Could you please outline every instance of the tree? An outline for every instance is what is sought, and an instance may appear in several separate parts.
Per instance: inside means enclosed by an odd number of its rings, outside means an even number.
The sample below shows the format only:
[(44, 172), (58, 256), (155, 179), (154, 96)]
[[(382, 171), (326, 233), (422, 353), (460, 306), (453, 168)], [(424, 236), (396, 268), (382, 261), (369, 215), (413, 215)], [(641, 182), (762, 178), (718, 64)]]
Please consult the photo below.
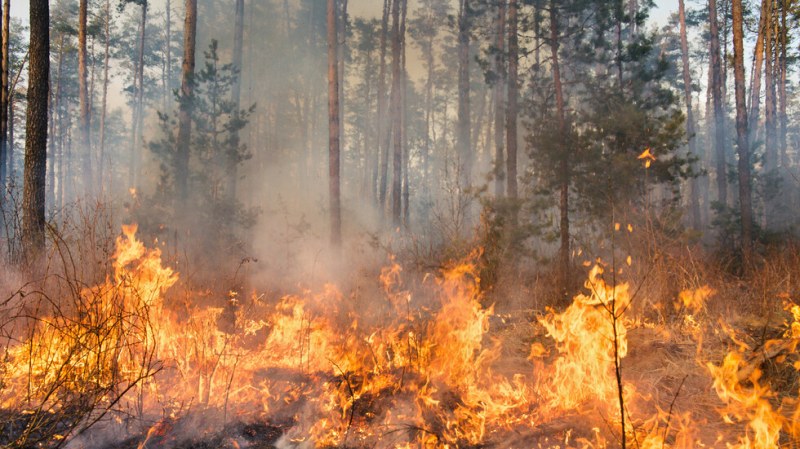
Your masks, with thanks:
[[(236, 0), (235, 11), (234, 47), (233, 56), (233, 68), (240, 73), (242, 69), (243, 49), (244, 19), (244, 0)], [(228, 201), (235, 202), (238, 175), (237, 168), (239, 163), (234, 153), (230, 153), (226, 161), (229, 173), (228, 184), (226, 190)], [(240, 119), (239, 114), (240, 105), (241, 87), (240, 77), (238, 75), (232, 87), (231, 96), (234, 109), (234, 119), (238, 121)], [(239, 133), (238, 130), (231, 135), (234, 140), (233, 146), (238, 148), (239, 144)]]
[(180, 97), (177, 148), (175, 159), (175, 179), (177, 195), (177, 201), (182, 202), (186, 200), (188, 196), (189, 156), (191, 133), (191, 117), (193, 105), (192, 100), (193, 79), (195, 68), (195, 58), (197, 15), (197, 0), (185, 0), (184, 49), (184, 54), (182, 68), (181, 93)]
[(340, 119), (338, 66), (337, 11), (336, 0), (327, 0), (327, 37), (328, 59), (328, 110), (329, 132), (329, 178), (330, 236), (332, 246), (337, 247), (341, 246), (341, 223), (340, 174), (340, 150), (339, 143)]
[(723, 81), (721, 69), (722, 65), (720, 50), (716, 0), (709, 0), (708, 5), (710, 28), (710, 57), (711, 89), (713, 101), (715, 140), (714, 138), (715, 152), (717, 191), (717, 200), (721, 207), (726, 207), (728, 202), (727, 197), (727, 167), (725, 147), (725, 119), (723, 107)]
[(459, 163), (458, 170), (460, 180), (459, 184), (462, 190), (470, 188), (471, 184), (471, 176), (473, 159), (471, 137), (470, 80), (470, 38), (471, 4), (470, 0), (459, 0), (458, 25), (458, 107), (456, 141), (456, 145)]
[(104, 56), (103, 65), (104, 71), (102, 85), (102, 92), (101, 109), (99, 133), (99, 150), (100, 154), (98, 160), (98, 180), (100, 188), (99, 192), (103, 192), (106, 185), (105, 181), (106, 144), (107, 116), (110, 57), (110, 47), (111, 35), (110, 31), (111, 23), (111, 15), (110, 0), (106, 0), (104, 12), (105, 13), (104, 22)]
[[(695, 126), (692, 99), (692, 82), (689, 64), (689, 55), (686, 25), (685, 3), (684, 0), (679, 0), (679, 14), (680, 30), (681, 52), (684, 88), (684, 95), (686, 106), (686, 133), (688, 138), (689, 152), (694, 157), (697, 153), (696, 147)], [(692, 226), (696, 229), (700, 229), (701, 223), (701, 218), (699, 200), (699, 189), (697, 177), (693, 177), (690, 182), (690, 206)]]
[(84, 195), (88, 197), (91, 193), (94, 186), (92, 168), (92, 156), (90, 134), (90, 119), (89, 96), (87, 74), (87, 7), (88, 0), (80, 0), (79, 7), (78, 48), (78, 67), (80, 114), (79, 119), (79, 130), (84, 183)]
[(745, 265), (749, 264), (752, 260), (753, 217), (752, 206), (750, 157), (748, 134), (747, 112), (745, 102), (743, 28), (743, 15), (742, 0), (732, 0), (734, 60), (734, 79), (736, 111), (737, 148), (740, 213), (742, 237), (742, 253)]
[[(5, 185), (7, 174), (9, 172), (8, 155), (10, 149), (8, 145), (9, 101), (9, 46), (10, 42), (9, 38), (10, 18), (10, 0), (4, 0), (2, 6), (0, 13), (2, 16), (2, 62), (0, 68), (0, 197), (3, 197), (2, 190)], [(2, 199), (0, 198), (0, 208), (2, 208)]]
[(45, 183), (47, 156), (47, 136), (49, 84), (49, 0), (30, 0), (30, 36), (27, 119), (26, 126), (25, 165), (23, 195), (23, 226), (22, 230), (23, 244), (27, 257), (32, 260), (40, 255), (45, 246)]
[(495, 108), (494, 115), (494, 133), (495, 155), (494, 163), (495, 179), (495, 196), (498, 198), (502, 197), (506, 188), (505, 177), (505, 133), (506, 125), (505, 114), (506, 110), (504, 98), (506, 94), (505, 89), (506, 77), (504, 59), (505, 46), (506, 10), (505, 0), (500, 0), (497, 4), (496, 31), (494, 47), (494, 85), (493, 92)]
[(508, 90), (506, 123), (507, 155), (506, 175), (507, 181), (507, 187), (506, 192), (509, 198), (515, 199), (518, 195), (517, 178), (517, 147), (518, 93), (518, 63), (519, 49), (517, 32), (518, 28), (518, 5), (517, 0), (510, 0), (508, 10)]

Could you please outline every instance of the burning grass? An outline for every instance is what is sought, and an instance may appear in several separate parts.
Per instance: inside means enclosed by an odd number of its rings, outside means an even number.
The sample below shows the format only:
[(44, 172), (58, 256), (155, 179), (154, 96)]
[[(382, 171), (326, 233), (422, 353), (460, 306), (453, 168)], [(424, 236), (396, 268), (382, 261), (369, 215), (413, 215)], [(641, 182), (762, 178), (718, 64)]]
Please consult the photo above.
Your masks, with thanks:
[(789, 292), (781, 297), (787, 309), (746, 325), (753, 315), (715, 315), (711, 312), (722, 300), (722, 286), (700, 286), (675, 294), (669, 318), (654, 319), (635, 310), (635, 303), (653, 304), (642, 286), (610, 280), (599, 263), (590, 272), (583, 292), (564, 311), (494, 310), (480, 287), (479, 251), (428, 275), (404, 274), (401, 266), (391, 261), (366, 288), (344, 290), (331, 284), (274, 298), (230, 292), (225, 298), (198, 300), (202, 293), (170, 294), (179, 276), (162, 264), (159, 250), (146, 248), (135, 236), (135, 227), (126, 227), (116, 243), (112, 274), (96, 286), (68, 282), (70, 295), (54, 297), (43, 289), (25, 288), (4, 303), (7, 318), (3, 323), (5, 353), (0, 374), (0, 423), (3, 447), (278, 447), (428, 448), (441, 447), (619, 447), (654, 448), (733, 447), (766, 449), (798, 444), (797, 372), (800, 310)]

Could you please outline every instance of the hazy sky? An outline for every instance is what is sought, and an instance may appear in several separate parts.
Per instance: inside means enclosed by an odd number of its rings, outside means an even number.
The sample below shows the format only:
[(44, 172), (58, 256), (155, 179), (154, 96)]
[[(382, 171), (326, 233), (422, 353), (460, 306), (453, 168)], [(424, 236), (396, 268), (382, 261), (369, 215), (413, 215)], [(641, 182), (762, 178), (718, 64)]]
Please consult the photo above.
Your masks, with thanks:
[[(664, 22), (671, 12), (677, 11), (677, 1), (673, 0), (656, 0), (656, 8), (652, 14), (652, 19), (660, 23)], [(373, 14), (379, 14), (382, 6), (382, 1), (378, 0), (351, 0), (350, 4), (354, 11), (359, 10), (369, 11)], [(22, 18), (27, 18), (28, 14), (29, 0), (12, 0), (11, 5), (12, 15)]]

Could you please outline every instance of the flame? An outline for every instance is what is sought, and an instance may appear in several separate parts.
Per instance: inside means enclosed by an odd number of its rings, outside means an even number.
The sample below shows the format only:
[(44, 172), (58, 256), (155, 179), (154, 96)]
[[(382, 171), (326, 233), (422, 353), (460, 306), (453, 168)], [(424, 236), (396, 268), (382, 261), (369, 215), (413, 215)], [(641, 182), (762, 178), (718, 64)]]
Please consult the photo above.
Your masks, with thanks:
[[(609, 431), (601, 426), (581, 435), (571, 429), (536, 441), (542, 448), (604, 448), (613, 446), (613, 427), (620, 422), (615, 371), (628, 355), (629, 330), (641, 322), (625, 316), (632, 299), (629, 283), (606, 282), (601, 263), (591, 268), (584, 289), (562, 313), (551, 309), (537, 320), (547, 337), (526, 341), (529, 357), (510, 370), (502, 357), (508, 349), (501, 333), (491, 330), (491, 323), (504, 320), (485, 299), (480, 280), (480, 249), (421, 281), (421, 288), (415, 290), (394, 258), (380, 272), (381, 287), (367, 301), (330, 284), (270, 299), (234, 291), (221, 293), (189, 292), (185, 301), (170, 292), (179, 276), (162, 263), (159, 249), (148, 249), (136, 236), (136, 225), (124, 226), (112, 257), (112, 273), (98, 285), (81, 289), (68, 308), (50, 307), (8, 351), (0, 397), (4, 409), (21, 408), (30, 414), (59, 408), (59, 399), (101, 389), (110, 393), (99, 404), (125, 412), (138, 407), (154, 424), (140, 442), (139, 449), (155, 444), (154, 438), (167, 431), (167, 419), (194, 407), (223, 410), (226, 416), (278, 417), (292, 422), (278, 447), (456, 448), (487, 445), (500, 435), (530, 432), (573, 414), (601, 414)], [(747, 345), (743, 342), (726, 356), (721, 366), (706, 365), (726, 420), (747, 428), (732, 448), (777, 449), (782, 431), (800, 436), (798, 402), (787, 401), (775, 409), (773, 393), (754, 368), (745, 379)], [(697, 437), (703, 431), (690, 411), (664, 411), (667, 405), (653, 400), (655, 412), (637, 417), (624, 431), (636, 439), (637, 448), (703, 448)], [(800, 306), (787, 304), (787, 314), (793, 318), (782, 339), (767, 342), (763, 350), (794, 353), (800, 336)], [(679, 293), (679, 309), (698, 317), (714, 290), (707, 286)], [(627, 413), (635, 414), (639, 402), (650, 401), (629, 382), (624, 382), (623, 393)], [(112, 392), (133, 388), (112, 405)]]

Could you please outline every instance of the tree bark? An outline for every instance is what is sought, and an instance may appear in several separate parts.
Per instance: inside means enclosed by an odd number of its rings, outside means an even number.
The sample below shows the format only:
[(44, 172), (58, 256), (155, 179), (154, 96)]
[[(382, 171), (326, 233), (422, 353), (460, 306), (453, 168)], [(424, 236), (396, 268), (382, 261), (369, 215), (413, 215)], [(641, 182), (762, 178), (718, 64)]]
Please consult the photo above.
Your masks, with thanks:
[(47, 154), (47, 137), (49, 82), (49, 0), (30, 0), (30, 33), (27, 119), (26, 127), (25, 164), (23, 195), (23, 215), (22, 232), (23, 246), (28, 260), (32, 261), (42, 253), (45, 243), (45, 185)]
[(712, 77), (712, 83), (711, 87), (714, 112), (716, 178), (717, 184), (717, 201), (724, 206), (728, 205), (727, 192), (727, 167), (725, 147), (725, 120), (723, 106), (723, 84), (721, 70), (722, 64), (720, 52), (716, 0), (708, 0), (710, 28), (710, 69)]
[[(692, 97), (692, 83), (689, 62), (689, 55), (687, 34), (685, 16), (685, 4), (684, 0), (679, 0), (679, 12), (680, 34), (684, 88), (684, 94), (686, 105), (686, 129), (688, 141), (689, 153), (693, 156), (698, 156), (696, 146), (695, 128)], [(699, 187), (697, 177), (693, 177), (690, 181), (690, 206), (692, 226), (696, 229), (700, 229), (701, 225), (700, 207), (699, 200)]]
[(460, 182), (460, 186), (463, 192), (471, 186), (471, 178), (473, 154), (470, 131), (471, 123), (470, 100), (470, 77), (469, 66), (470, 44), (470, 0), (459, 0), (458, 38), (458, 110), (456, 144), (459, 161), (458, 167)]
[(508, 197), (514, 199), (518, 197), (517, 176), (517, 147), (518, 143), (517, 128), (518, 104), (518, 57), (519, 51), (517, 31), (518, 27), (518, 0), (510, 0), (508, 10), (508, 91), (506, 125), (507, 160), (506, 164), (507, 192)]
[(380, 49), (380, 63), (378, 93), (378, 141), (380, 156), (380, 164), (379, 183), (377, 195), (378, 205), (382, 216), (385, 209), (387, 192), (388, 176), (388, 161), (389, 143), (391, 128), (388, 118), (386, 102), (386, 57), (389, 13), (392, 6), (392, 0), (384, 0)]
[(328, 69), (328, 95), (329, 99), (328, 106), (329, 128), (329, 199), (330, 203), (331, 245), (336, 248), (341, 246), (340, 182), (339, 111), (339, 89), (337, 52), (338, 42), (337, 35), (336, 0), (327, 0), (327, 47)]
[(495, 179), (495, 197), (499, 198), (503, 196), (506, 187), (505, 176), (505, 118), (505, 105), (504, 96), (506, 95), (505, 82), (506, 77), (504, 59), (505, 47), (506, 9), (505, 0), (498, 0), (497, 7), (496, 30), (494, 66), (494, 72), (496, 77), (493, 91), (495, 111), (494, 122), (494, 133), (495, 155), (494, 161)]
[(393, 158), (391, 207), (392, 224), (396, 229), (401, 223), (402, 151), (402, 131), (401, 116), (402, 112), (401, 97), (402, 80), (401, 71), (401, 34), (400, 5), (403, 0), (394, 0), (392, 6), (392, 77), (391, 120), (393, 132), (392, 147)]
[(401, 15), (400, 46), (401, 50), (401, 65), (400, 69), (401, 73), (400, 108), (400, 121), (402, 156), (403, 161), (402, 170), (403, 175), (402, 192), (402, 203), (401, 207), (403, 215), (402, 223), (407, 230), (410, 225), (410, 210), (409, 206), (410, 196), (410, 187), (409, 164), (410, 157), (408, 144), (407, 121), (407, 83), (406, 56), (406, 25), (408, 0), (403, 0)]
[[(570, 167), (569, 156), (571, 149), (563, 147), (560, 149), (559, 168), (560, 200), (560, 247), (559, 254), (560, 286), (564, 299), (568, 297), (571, 266), (570, 261), (570, 232), (569, 209)], [(559, 54), (559, 27), (556, 0), (550, 0), (550, 40), (552, 73), (556, 102), (556, 118), (561, 137), (565, 136), (566, 130), (565, 104), (560, 71)]]
[(105, 5), (105, 21), (104, 28), (105, 37), (104, 48), (104, 69), (102, 93), (102, 99), (99, 135), (99, 146), (98, 181), (100, 188), (99, 193), (105, 192), (106, 184), (104, 181), (105, 176), (105, 163), (106, 123), (108, 98), (110, 47), (110, 27), (111, 17), (110, 0), (106, 0)]
[(764, 60), (764, 41), (767, 17), (769, 13), (769, 5), (771, 0), (762, 0), (759, 24), (753, 57), (753, 66), (751, 72), (750, 97), (750, 102), (748, 110), (750, 142), (753, 146), (757, 137), (758, 122), (760, 114), (760, 99), (762, 71)]
[(188, 194), (188, 187), (191, 129), (192, 124), (193, 94), (195, 63), (196, 32), (197, 20), (197, 0), (185, 0), (184, 49), (179, 116), (179, 124), (177, 144), (177, 151), (175, 157), (175, 179), (177, 195), (177, 199), (181, 204), (185, 204)]
[(744, 60), (743, 37), (743, 19), (742, 0), (733, 0), (732, 5), (733, 28), (735, 94), (736, 104), (736, 117), (739, 189), (742, 238), (742, 254), (746, 268), (752, 260), (752, 232), (753, 220), (751, 186), (750, 154), (747, 130), (748, 126), (745, 99)]
[(90, 131), (89, 95), (87, 77), (87, 18), (88, 0), (80, 0), (79, 7), (78, 50), (79, 110), (79, 132), (83, 173), (83, 195), (88, 198), (91, 194), (94, 186), (92, 169)]
[[(232, 100), (234, 107), (234, 121), (238, 123), (240, 119), (241, 85), (241, 73), (243, 66), (244, 8), (244, 0), (236, 0), (235, 7), (235, 18), (233, 64), (234, 69), (238, 71), (235, 77), (231, 92)], [(227, 180), (226, 193), (226, 201), (231, 205), (236, 199), (240, 139), (238, 129), (231, 134), (232, 143), (226, 158), (227, 170), (226, 176)]]
[(787, 112), (787, 52), (788, 40), (787, 17), (789, 5), (789, 0), (780, 0), (781, 8), (780, 46), (779, 67), (779, 124), (780, 128), (779, 137), (779, 147), (781, 163), (781, 167), (785, 168), (789, 168), (789, 162), (787, 150), (787, 123), (788, 119)]
[(0, 69), (0, 209), (3, 205), (3, 191), (6, 184), (7, 175), (10, 171), (9, 156), (10, 152), (8, 144), (9, 104), (9, 45), (10, 11), (10, 0), (3, 0), (1, 13), (2, 17), (2, 61)]
[[(775, 66), (775, 42), (773, 4), (775, 0), (766, 0), (768, 5), (766, 9), (766, 17), (764, 33), (764, 57), (765, 79), (765, 138), (764, 142), (765, 158), (765, 168), (768, 173), (777, 169), (778, 161), (778, 154), (776, 142), (777, 133), (776, 118), (776, 97), (775, 74), (774, 70)], [(771, 201), (767, 199), (768, 204)]]

